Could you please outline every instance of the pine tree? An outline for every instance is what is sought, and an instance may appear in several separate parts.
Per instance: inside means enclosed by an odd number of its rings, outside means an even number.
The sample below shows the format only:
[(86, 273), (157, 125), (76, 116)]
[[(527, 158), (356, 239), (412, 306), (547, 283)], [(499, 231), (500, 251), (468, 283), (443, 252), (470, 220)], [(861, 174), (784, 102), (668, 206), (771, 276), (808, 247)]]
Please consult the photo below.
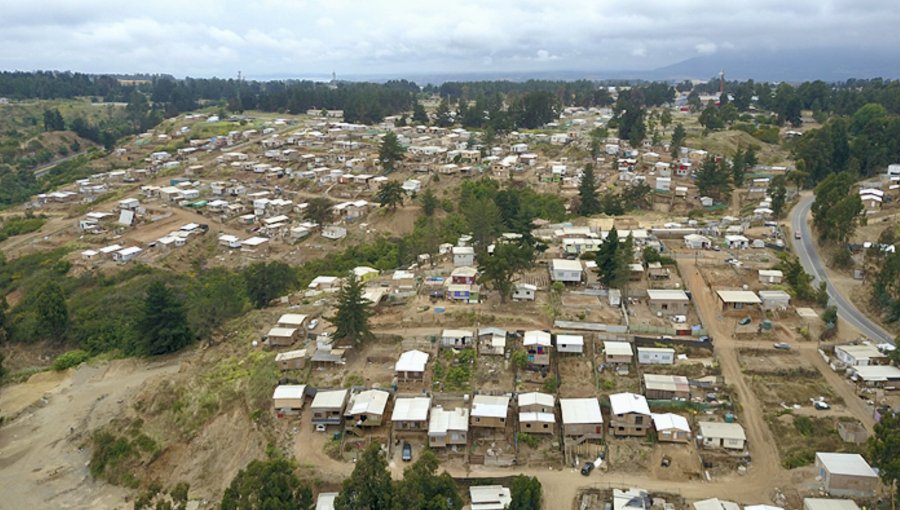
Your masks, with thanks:
[(424, 216), (432, 216), (438, 207), (439, 203), (438, 199), (431, 189), (427, 189), (421, 196), (420, 199), (423, 210)]
[(580, 200), (579, 209), (579, 214), (583, 216), (591, 216), (600, 212), (601, 206), (597, 194), (597, 189), (593, 165), (588, 163), (583, 172), (579, 189), (579, 196)]
[(142, 313), (138, 320), (137, 329), (141, 337), (143, 350), (148, 355), (159, 355), (177, 351), (186, 346), (192, 341), (193, 335), (189, 328), (183, 302), (177, 298), (171, 290), (161, 281), (155, 281), (148, 287)]
[(388, 132), (383, 138), (379, 151), (379, 160), (386, 175), (396, 170), (396, 166), (397, 162), (402, 161), (405, 154), (405, 150), (400, 144), (396, 134), (392, 132)]
[(623, 247), (619, 241), (617, 230), (613, 227), (608, 233), (596, 254), (595, 259), (601, 283), (608, 288), (618, 288), (624, 281), (627, 277), (627, 273), (625, 269), (627, 265), (624, 266)]
[(49, 282), (42, 287), (38, 292), (36, 298), (36, 310), (41, 320), (44, 329), (38, 333), (43, 339), (60, 342), (64, 342), (69, 324), (69, 314), (65, 296), (59, 285), (53, 282)]
[(335, 338), (351, 340), (355, 345), (374, 337), (369, 328), (368, 320), (371, 315), (370, 303), (363, 298), (363, 287), (351, 271), (344, 281), (338, 294), (338, 302), (336, 315), (327, 319), (336, 326)]
[(389, 181), (382, 184), (379, 188), (376, 194), (376, 199), (379, 203), (381, 207), (387, 207), (392, 211), (396, 209), (398, 205), (402, 205), (404, 201), (405, 191), (400, 183), (396, 181)]
[(395, 487), (394, 508), (400, 510), (434, 509), (451, 510), (459, 510), (464, 505), (453, 479), (446, 471), (438, 476), (437, 471), (440, 465), (439, 461), (431, 451), (426, 449), (413, 464), (404, 470), (403, 480), (397, 483)]
[(412, 118), (411, 119), (413, 123), (420, 125), (429, 125), (430, 120), (424, 107), (420, 102), (416, 102), (414, 106)]
[(671, 152), (673, 158), (677, 158), (679, 154), (680, 149), (683, 145), (687, 135), (682, 123), (678, 123), (675, 127), (671, 139)]
[(294, 472), (294, 467), (290, 461), (281, 458), (264, 461), (254, 460), (245, 468), (240, 470), (224, 493), (220, 507), (223, 510), (284, 510), (307, 509), (312, 505), (313, 499), (310, 487), (298, 479)]

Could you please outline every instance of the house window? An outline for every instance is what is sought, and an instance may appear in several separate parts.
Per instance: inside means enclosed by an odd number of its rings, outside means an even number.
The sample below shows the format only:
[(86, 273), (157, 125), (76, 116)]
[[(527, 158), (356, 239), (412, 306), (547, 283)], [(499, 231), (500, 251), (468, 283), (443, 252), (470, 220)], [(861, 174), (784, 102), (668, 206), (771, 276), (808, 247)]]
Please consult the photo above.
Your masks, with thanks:
[(530, 423), (526, 423), (525, 426), (525, 427), (529, 429), (531, 428), (531, 424)]
[(622, 426), (619, 426), (618, 429), (618, 431), (622, 432), (623, 431), (626, 429)]
[(549, 427), (548, 424), (543, 424), (543, 428), (546, 429), (550, 428)]
[(475, 420), (476, 422), (480, 422), (480, 417), (476, 417)]
[(668, 304), (663, 303), (662, 305), (661, 303), (661, 309), (664, 310), (668, 310)]
[(636, 416), (634, 422), (637, 425), (642, 425), (643, 423), (643, 416)]

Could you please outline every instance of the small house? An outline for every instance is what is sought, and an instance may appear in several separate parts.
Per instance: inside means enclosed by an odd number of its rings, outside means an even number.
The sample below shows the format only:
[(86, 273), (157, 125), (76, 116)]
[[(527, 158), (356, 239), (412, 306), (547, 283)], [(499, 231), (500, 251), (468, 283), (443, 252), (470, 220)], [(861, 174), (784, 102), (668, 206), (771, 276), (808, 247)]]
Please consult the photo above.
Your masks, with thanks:
[(430, 354), (416, 350), (412, 350), (402, 353), (395, 365), (395, 374), (400, 381), (419, 381), (423, 380), (427, 362)]
[(874, 346), (867, 344), (860, 344), (858, 345), (842, 345), (834, 347), (834, 354), (840, 361), (849, 366), (881, 365), (887, 359), (886, 355)]
[(671, 348), (638, 347), (638, 363), (646, 365), (673, 365), (675, 361), (675, 350)]
[(652, 414), (652, 419), (655, 430), (656, 430), (657, 440), (661, 442), (677, 442), (686, 443), (690, 441), (691, 437), (691, 430), (687, 419), (683, 416), (671, 413), (663, 414)]
[(485, 395), (475, 395), (472, 401), (470, 416), (470, 423), (472, 427), (479, 427), (501, 429), (506, 428), (510, 397), (503, 395), (499, 396)]
[(527, 363), (533, 367), (544, 367), (549, 366), (550, 362), (551, 340), (551, 334), (544, 331), (534, 330), (525, 332), (523, 341), (523, 345), (527, 353)]
[(451, 273), (450, 278), (450, 283), (458, 285), (475, 285), (478, 274), (477, 270), (473, 267), (469, 266), (461, 266), (459, 267), (455, 267)]
[(721, 308), (724, 313), (745, 313), (749, 311), (758, 310), (761, 304), (761, 300), (753, 291), (745, 290), (718, 290), (716, 292), (719, 299)]
[(561, 398), (560, 403), (563, 432), (564, 436), (571, 437), (594, 439), (601, 439), (603, 430), (603, 418), (598, 398)]
[(822, 481), (824, 488), (830, 495), (845, 497), (869, 497), (874, 496), (879, 484), (879, 479), (876, 473), (861, 455), (853, 453), (835, 453), (817, 452), (815, 456), (815, 465), (818, 471), (818, 478)]
[(313, 424), (334, 425), (341, 425), (343, 413), (348, 395), (348, 390), (342, 389), (341, 390), (321, 391), (317, 392), (310, 407), (313, 414), (311, 420)]
[(510, 489), (499, 485), (472, 485), (469, 489), (471, 503), (470, 510), (503, 510), (509, 507), (512, 501)]
[(273, 396), (273, 400), (275, 409), (281, 411), (298, 411), (302, 409), (304, 404), (306, 385), (278, 385), (274, 391)]
[(746, 440), (746, 436), (743, 427), (739, 424), (735, 423), (713, 422), (706, 422), (702, 421), (698, 423), (700, 431), (699, 438), (704, 448), (716, 449), (721, 448), (733, 450), (743, 450)]
[(267, 344), (270, 346), (291, 346), (297, 339), (299, 330), (295, 328), (273, 327), (268, 332), (266, 336), (267, 338)]
[(475, 255), (474, 248), (467, 246), (457, 246), (452, 248), (453, 264), (456, 267), (466, 266), (471, 267), (475, 265)]
[(431, 397), (411, 397), (409, 398), (396, 398), (391, 419), (395, 432), (404, 431), (415, 432), (428, 431), (428, 417), (431, 404)]
[(780, 284), (783, 279), (783, 273), (781, 270), (771, 269), (758, 269), (758, 279), (760, 283), (773, 284)]
[(647, 292), (649, 309), (654, 313), (665, 315), (687, 315), (690, 301), (687, 295), (683, 290), (677, 289), (666, 290), (660, 289), (648, 289)]
[(702, 235), (696, 234), (689, 234), (684, 236), (684, 243), (686, 248), (691, 249), (699, 250), (700, 249), (710, 249), (712, 245), (711, 240), (707, 237)]
[(609, 428), (611, 433), (616, 436), (646, 436), (651, 424), (651, 415), (646, 398), (642, 395), (625, 392), (610, 395), (610, 423)]
[(450, 410), (446, 410), (441, 406), (432, 407), (428, 428), (429, 447), (437, 447), (458, 446), (463, 447), (467, 445), (467, 440), (469, 425), (469, 410), (465, 408), (457, 408)]
[(305, 368), (307, 357), (307, 349), (300, 349), (291, 351), (283, 352), (277, 354), (275, 360), (278, 367), (281, 371), (298, 370)]
[(138, 256), (143, 250), (138, 247), (128, 247), (115, 252), (112, 254), (113, 260), (120, 264), (124, 264), (132, 260)]
[(730, 501), (720, 500), (717, 498), (713, 498), (704, 500), (693, 502), (694, 510), (741, 510), (741, 506), (736, 503)]
[(519, 412), (530, 412), (551, 413), (555, 413), (555, 398), (553, 395), (539, 392), (527, 392), (518, 394), (517, 404)]
[(574, 283), (582, 283), (584, 271), (580, 260), (556, 259), (552, 259), (550, 266), (550, 277), (553, 282)]
[(726, 235), (725, 238), (726, 244), (728, 248), (733, 250), (738, 249), (745, 249), (749, 248), (750, 244), (750, 240), (746, 237), (742, 235)]
[(507, 339), (507, 331), (502, 329), (491, 327), (478, 329), (478, 352), (482, 355), (496, 355), (501, 356), (505, 354)]
[(307, 319), (307, 315), (301, 314), (284, 314), (277, 320), (276, 326), (282, 328), (296, 328), (298, 329), (303, 327)]
[(356, 427), (374, 427), (379, 426), (383, 423), (383, 419), (389, 396), (387, 391), (375, 389), (371, 389), (358, 392), (351, 395), (345, 413), (345, 419), (348, 424), (352, 424)]
[(851, 499), (840, 499), (818, 498), (804, 498), (803, 503), (803, 510), (860, 510), (859, 506)]
[(563, 354), (583, 354), (584, 348), (584, 338), (582, 335), (568, 334), (556, 334), (556, 351)]
[(556, 422), (554, 413), (538, 412), (526, 412), (520, 411), (518, 415), (520, 433), (539, 434), (546, 434), (555, 435), (556, 431)]
[(853, 368), (852, 376), (853, 380), (860, 380), (864, 385), (872, 387), (882, 387), (886, 385), (896, 385), (900, 380), (900, 368), (889, 365), (865, 365), (861, 366), (857, 366)]
[(685, 376), (649, 374), (645, 373), (643, 376), (643, 380), (646, 397), (652, 400), (663, 400), (686, 399), (690, 398), (690, 386), (689, 381)]
[(764, 310), (787, 310), (790, 306), (790, 294), (782, 290), (759, 290), (758, 295), (761, 302), (761, 308)]
[(380, 271), (376, 269), (370, 267), (364, 266), (357, 266), (352, 270), (357, 280), (362, 284), (364, 284), (375, 279), (380, 275)]
[(513, 301), (534, 301), (537, 288), (535, 285), (524, 283), (516, 283), (514, 292), (512, 296)]
[(316, 502), (315, 510), (335, 510), (334, 502), (337, 497), (340, 494), (336, 492), (324, 492), (318, 494)]
[(443, 347), (462, 348), (466, 348), (472, 346), (474, 336), (472, 331), (466, 330), (446, 329), (442, 331), (441, 344)]
[(633, 357), (633, 352), (631, 343), (627, 342), (608, 341), (604, 341), (605, 362), (611, 364), (631, 364)]

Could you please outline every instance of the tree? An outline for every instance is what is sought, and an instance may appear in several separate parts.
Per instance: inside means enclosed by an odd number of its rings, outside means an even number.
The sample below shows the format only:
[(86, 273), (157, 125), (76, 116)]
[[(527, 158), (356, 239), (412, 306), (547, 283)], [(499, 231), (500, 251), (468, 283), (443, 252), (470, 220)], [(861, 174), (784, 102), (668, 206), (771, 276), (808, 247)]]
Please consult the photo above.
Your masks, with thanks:
[(786, 199), (785, 175), (776, 175), (772, 180), (770, 186), (770, 193), (772, 200), (772, 209), (775, 217), (780, 218), (783, 216)]
[(439, 205), (439, 201), (438, 199), (431, 189), (427, 189), (421, 196), (420, 199), (424, 214), (429, 217), (433, 215)]
[(650, 209), (652, 206), (652, 190), (646, 182), (642, 181), (637, 181), (625, 186), (621, 193), (621, 200), (625, 208), (629, 210), (640, 209)]
[(426, 111), (424, 107), (420, 102), (416, 102), (414, 106), (412, 118), (412, 122), (419, 125), (429, 125), (430, 120)]
[(751, 144), (746, 150), (743, 158), (744, 168), (751, 170), (758, 164), (758, 160), (756, 154), (756, 148)]
[(193, 335), (189, 327), (183, 302), (179, 299), (165, 283), (157, 280), (150, 284), (147, 291), (142, 312), (137, 322), (137, 328), (142, 342), (143, 352), (150, 355), (158, 355), (175, 352), (188, 345), (193, 340)]
[(891, 488), (892, 508), (894, 505), (897, 483), (900, 478), (900, 415), (888, 412), (882, 416), (880, 421), (874, 426), (874, 434), (869, 441), (869, 457), (874, 466), (879, 467), (879, 476), (884, 484)]
[(601, 208), (597, 193), (597, 187), (594, 172), (593, 164), (587, 164), (581, 177), (581, 181), (579, 187), (579, 214), (583, 216), (589, 216), (599, 213)]
[(664, 109), (660, 115), (660, 123), (663, 129), (667, 129), (669, 125), (671, 125), (673, 119), (671, 113), (669, 109)]
[(307, 510), (312, 506), (313, 500), (312, 492), (309, 486), (299, 480), (295, 474), (293, 463), (283, 458), (276, 458), (265, 461), (255, 460), (237, 474), (223, 494), (221, 510)]
[(488, 285), (499, 294), (501, 303), (505, 303), (512, 293), (513, 287), (513, 278), (515, 274), (531, 267), (534, 257), (534, 249), (530, 244), (524, 243), (498, 242), (495, 246), (493, 254), (481, 257), (479, 265), (481, 272), (479, 276), (480, 282)]
[(313, 222), (321, 228), (324, 225), (331, 222), (334, 216), (334, 211), (332, 202), (326, 198), (322, 197), (315, 197), (310, 199), (304, 214), (305, 218), (310, 221)]
[(43, 112), (43, 122), (45, 131), (61, 131), (65, 130), (65, 122), (59, 110), (54, 108), (53, 110), (48, 109)]
[(387, 181), (380, 186), (376, 194), (376, 199), (379, 203), (381, 207), (386, 207), (393, 212), (398, 206), (403, 204), (405, 195), (405, 191), (400, 183), (396, 181)]
[[(3, 344), (9, 337), (9, 330), (8, 319), (6, 313), (8, 308), (8, 304), (5, 296), (0, 296), (0, 344)], [(0, 265), (2, 265), (2, 258), (0, 258)]]
[(525, 475), (517, 475), (513, 480), (510, 487), (511, 497), (511, 502), (507, 510), (542, 510), (542, 486), (536, 477), (529, 477)]
[(608, 233), (595, 256), (600, 282), (608, 288), (618, 288), (627, 281), (628, 275), (628, 268), (624, 253), (625, 250), (620, 244), (617, 231), (614, 226)]
[(226, 320), (242, 314), (248, 306), (247, 288), (244, 282), (240, 277), (229, 271), (217, 268), (201, 273), (190, 287), (187, 316), (191, 330), (200, 338), (206, 338), (219, 326)]
[(734, 155), (731, 162), (733, 181), (735, 185), (739, 187), (743, 185), (745, 178), (745, 174), (747, 167), (745, 153), (739, 145)]
[(724, 126), (724, 122), (719, 114), (719, 109), (710, 103), (701, 113), (699, 117), (699, 123), (706, 129), (712, 131), (723, 128)]
[(551, 286), (548, 295), (548, 301), (546, 306), (546, 310), (551, 319), (554, 320), (560, 316), (562, 309), (562, 294), (566, 288), (562, 282), (554, 282)]
[(872, 301), (876, 308), (882, 310), (886, 313), (888, 321), (893, 322), (900, 320), (900, 253), (895, 252), (885, 254), (879, 250), (881, 257), (877, 264), (878, 268), (873, 277), (872, 294)]
[(350, 340), (357, 345), (364, 341), (374, 338), (369, 328), (368, 320), (371, 315), (370, 303), (363, 298), (363, 288), (354, 273), (350, 272), (345, 279), (337, 296), (338, 302), (335, 316), (327, 319), (336, 326), (335, 338)]
[(816, 197), (811, 207), (813, 222), (822, 241), (834, 241), (842, 245), (846, 243), (853, 234), (864, 211), (863, 206), (858, 194), (851, 189), (856, 178), (847, 171), (830, 175), (815, 187)]
[(158, 510), (186, 510), (188, 502), (189, 488), (189, 484), (185, 482), (181, 482), (170, 488), (168, 492), (164, 491), (161, 485), (157, 482), (151, 482), (147, 489), (134, 500), (134, 510), (149, 510), (153, 509)]
[(69, 324), (69, 313), (65, 296), (60, 286), (54, 282), (48, 282), (39, 289), (35, 299), (36, 311), (41, 320), (42, 328), (39, 333), (41, 339), (59, 342), (64, 342)]
[(707, 155), (697, 173), (696, 178), (698, 189), (701, 195), (711, 197), (721, 202), (725, 202), (729, 200), (731, 195), (731, 172), (724, 160), (718, 161), (711, 155)]
[(601, 155), (602, 151), (601, 147), (603, 143), (608, 136), (608, 129), (605, 127), (595, 127), (590, 132), (590, 150), (592, 159), (596, 159)]
[(467, 220), (469, 228), (473, 237), (473, 243), (477, 251), (485, 251), (490, 242), (494, 240), (503, 227), (502, 214), (495, 201), (488, 197), (482, 197), (473, 199), (471, 206), (467, 202), (462, 208)]
[(396, 170), (396, 163), (402, 161), (405, 155), (405, 148), (400, 145), (397, 135), (393, 132), (387, 132), (383, 138), (379, 150), (379, 160), (386, 175)]
[(463, 505), (463, 501), (460, 496), (453, 478), (447, 473), (436, 474), (440, 463), (431, 450), (426, 449), (413, 464), (404, 470), (403, 480), (395, 484), (394, 493), (394, 509), (399, 510), (459, 510)]
[(266, 306), (274, 299), (283, 295), (296, 284), (297, 276), (293, 269), (287, 264), (280, 262), (273, 262), (269, 263), (259, 262), (248, 266), (243, 272), (247, 295), (254, 308), (262, 308)]
[(453, 117), (450, 111), (449, 104), (446, 98), (442, 98), (439, 104), (435, 115), (436, 119), (435, 122), (438, 127), (449, 127), (453, 125)]
[(374, 442), (369, 444), (356, 464), (349, 478), (345, 479), (341, 490), (334, 502), (335, 510), (391, 510), (394, 493), (390, 474), (387, 468), (387, 463), (379, 445)]
[(674, 128), (671, 140), (671, 150), (673, 158), (677, 158), (680, 151), (680, 149), (683, 145), (687, 135), (683, 124), (679, 122)]

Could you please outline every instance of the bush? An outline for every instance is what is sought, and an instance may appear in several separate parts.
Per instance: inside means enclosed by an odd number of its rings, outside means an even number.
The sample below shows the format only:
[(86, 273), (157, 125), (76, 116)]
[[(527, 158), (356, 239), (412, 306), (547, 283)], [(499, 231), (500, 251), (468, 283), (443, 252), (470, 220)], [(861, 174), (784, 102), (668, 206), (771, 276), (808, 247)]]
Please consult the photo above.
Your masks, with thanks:
[(531, 448), (535, 449), (539, 446), (541, 442), (541, 438), (537, 435), (529, 434), (521, 432), (517, 434), (518, 441), (525, 444)]
[(79, 349), (66, 352), (60, 355), (54, 360), (53, 369), (57, 371), (61, 371), (77, 366), (86, 361), (90, 358), (90, 354), (88, 352)]

